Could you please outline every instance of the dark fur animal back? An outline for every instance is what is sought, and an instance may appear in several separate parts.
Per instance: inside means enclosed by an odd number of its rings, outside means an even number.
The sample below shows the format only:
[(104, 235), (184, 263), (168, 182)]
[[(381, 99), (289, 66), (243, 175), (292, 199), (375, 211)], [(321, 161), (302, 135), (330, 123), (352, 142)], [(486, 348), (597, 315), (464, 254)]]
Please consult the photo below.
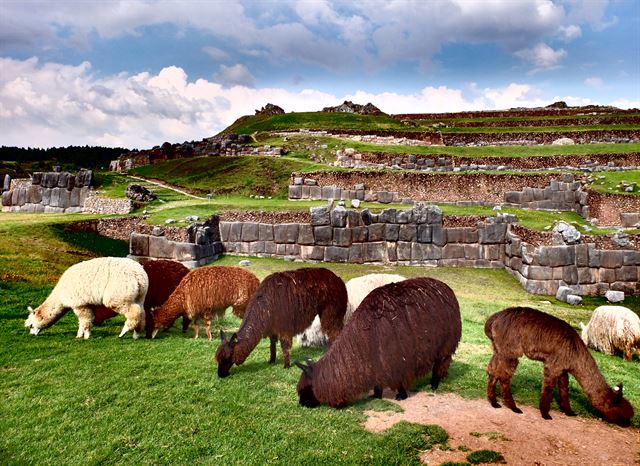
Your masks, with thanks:
[(336, 341), (319, 361), (303, 372), (298, 387), (301, 404), (311, 407), (318, 403), (325, 403), (337, 407), (357, 398), (372, 388), (386, 386), (399, 391), (409, 389), (416, 378), (433, 371), (432, 381), (436, 387), (439, 379), (447, 375), (448, 368), (461, 336), (461, 321), (458, 302), (451, 288), (443, 282), (430, 278), (415, 278), (374, 289), (360, 304)]
[(300, 333), (310, 325), (316, 315), (320, 316), (322, 331), (326, 333), (331, 341), (336, 339), (342, 328), (347, 302), (347, 294), (344, 282), (330, 270), (323, 268), (302, 268), (297, 270), (273, 273), (264, 279), (248, 303), (241, 327), (237, 333), (237, 342), (223, 340), (217, 351), (218, 372), (221, 377), (228, 375), (228, 370), (232, 364), (242, 364), (261, 339), (265, 337), (271, 337), (271, 362), (275, 361), (275, 342), (279, 337), (283, 350), (285, 367), (289, 367), (289, 352), (293, 336)]
[[(151, 321), (149, 314), (153, 309), (162, 305), (168, 298), (178, 285), (182, 279), (190, 270), (181, 263), (174, 261), (161, 259), (146, 261), (142, 265), (149, 278), (149, 286), (144, 305), (147, 316), (146, 321), (148, 326)], [(102, 306), (95, 309), (94, 325), (101, 325), (105, 320), (118, 315), (115, 311)]]
[(485, 333), (492, 342), (494, 354), (486, 370), (489, 376), (487, 394), (492, 406), (500, 407), (496, 400), (496, 384), (500, 381), (504, 404), (516, 412), (521, 412), (516, 406), (511, 393), (511, 378), (517, 367), (518, 360), (523, 354), (532, 360), (544, 361), (544, 378), (540, 404), (540, 410), (543, 417), (550, 420), (549, 410), (554, 388), (558, 386), (561, 409), (568, 415), (573, 415), (568, 398), (569, 374), (573, 375), (581, 386), (592, 404), (606, 419), (619, 425), (628, 426), (634, 414), (631, 404), (622, 397), (622, 387), (615, 391), (609, 387), (579, 334), (566, 322), (553, 316), (531, 308), (523, 307), (513, 307), (494, 314), (485, 322)]

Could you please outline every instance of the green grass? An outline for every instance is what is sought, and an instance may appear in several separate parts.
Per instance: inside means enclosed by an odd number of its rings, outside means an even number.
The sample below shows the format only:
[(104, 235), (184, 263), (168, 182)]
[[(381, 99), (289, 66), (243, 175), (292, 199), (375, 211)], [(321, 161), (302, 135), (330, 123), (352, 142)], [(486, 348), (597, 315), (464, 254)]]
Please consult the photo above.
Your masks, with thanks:
[(560, 126), (542, 126), (498, 127), (443, 127), (438, 129), (442, 134), (449, 133), (511, 133), (534, 132), (571, 132), (594, 131), (632, 130), (640, 130), (640, 125), (634, 124), (615, 124), (601, 125), (582, 125)]
[[(625, 195), (640, 196), (640, 170), (631, 170), (629, 171), (617, 171), (597, 172), (593, 173), (588, 177), (591, 181), (589, 184), (590, 188), (603, 193), (612, 193)], [(629, 192), (625, 191), (625, 184), (633, 186), (633, 191)]]
[(466, 457), (467, 461), (471, 464), (498, 463), (506, 463), (502, 454), (499, 453), (492, 450), (479, 450), (471, 453)]
[(608, 118), (612, 117), (627, 118), (640, 116), (638, 113), (612, 113), (610, 114), (588, 115), (568, 115), (564, 114), (558, 115), (532, 116), (490, 117), (492, 116), (469, 118), (436, 118), (420, 120), (415, 120), (422, 125), (430, 125), (441, 122), (449, 124), (476, 122), (501, 122), (524, 121), (535, 122), (541, 121), (552, 120), (560, 121), (570, 119), (577, 119)]
[(562, 146), (552, 145), (518, 146), (483, 146), (479, 147), (453, 146), (413, 146), (379, 145), (332, 137), (288, 136), (288, 140), (284, 141), (283, 137), (269, 137), (262, 135), (260, 139), (260, 144), (268, 144), (288, 147), (292, 148), (291, 156), (303, 157), (323, 150), (318, 147), (325, 144), (332, 150), (348, 148), (353, 148), (360, 152), (380, 152), (398, 154), (437, 155), (446, 155), (458, 157), (534, 157), (557, 156), (585, 156), (601, 154), (623, 154), (640, 152), (640, 143), (625, 143), (579, 144)]
[[(213, 358), (217, 341), (194, 340), (174, 327), (154, 340), (117, 339), (123, 320), (120, 316), (93, 330), (90, 341), (75, 340), (77, 321), (72, 312), (34, 338), (23, 327), (27, 306), (40, 304), (50, 291), (56, 278), (70, 265), (99, 253), (114, 253), (113, 244), (94, 241), (83, 235), (67, 235), (61, 225), (69, 216), (2, 214), (0, 225), (0, 372), (0, 423), (4, 435), (0, 439), (0, 455), (3, 464), (47, 463), (64, 464), (167, 464), (207, 464), (224, 462), (236, 464), (418, 464), (418, 453), (436, 444), (446, 444), (448, 434), (438, 427), (402, 423), (381, 434), (368, 433), (360, 426), (366, 409), (389, 410), (388, 404), (364, 399), (339, 410), (323, 407), (311, 410), (298, 406), (295, 388), (300, 371), (283, 368), (280, 353), (276, 366), (268, 365), (268, 341), (263, 340), (242, 366), (232, 368), (231, 378), (218, 379)], [(463, 319), (463, 336), (448, 378), (443, 381), (438, 392), (455, 392), (466, 398), (485, 398), (485, 368), (492, 351), (483, 331), (483, 323), (491, 313), (513, 304), (537, 307), (565, 319), (575, 327), (588, 319), (592, 307), (603, 302), (603, 298), (591, 298), (587, 306), (570, 307), (549, 297), (529, 295), (505, 270), (403, 267), (337, 264), (315, 264), (331, 268), (345, 280), (371, 272), (392, 272), (410, 276), (430, 275), (446, 282), (457, 292)], [(609, 383), (625, 382), (627, 395), (635, 406), (640, 405), (640, 364), (593, 352)], [(537, 405), (542, 377), (541, 364), (523, 359), (513, 380), (514, 396), (521, 405)], [(250, 269), (262, 278), (275, 271), (296, 268), (302, 264), (253, 257)], [(581, 417), (595, 415), (585, 396), (572, 379), (570, 390), (573, 407)], [(293, 347), (293, 359), (320, 358), (322, 350)], [(237, 328), (239, 320), (229, 315), (218, 324), (229, 330)], [(215, 264), (236, 265), (239, 257), (226, 256)], [(414, 390), (425, 390), (427, 378), (416, 382)], [(630, 303), (637, 313), (640, 309), (637, 300)], [(632, 422), (640, 427), (640, 414)]]
[(263, 131), (286, 131), (300, 129), (347, 129), (380, 130), (415, 131), (415, 129), (405, 126), (398, 120), (386, 115), (373, 116), (343, 113), (303, 112), (293, 112), (266, 118), (259, 116), (248, 116), (242, 117), (224, 131), (226, 133), (250, 134)]
[(193, 192), (204, 194), (211, 193), (218, 195), (238, 194), (243, 195), (261, 195), (279, 198), (286, 198), (288, 181), (292, 171), (301, 172), (327, 169), (327, 166), (289, 158), (246, 156), (248, 157), (203, 157), (178, 159), (136, 168), (131, 172), (147, 178), (158, 179)]

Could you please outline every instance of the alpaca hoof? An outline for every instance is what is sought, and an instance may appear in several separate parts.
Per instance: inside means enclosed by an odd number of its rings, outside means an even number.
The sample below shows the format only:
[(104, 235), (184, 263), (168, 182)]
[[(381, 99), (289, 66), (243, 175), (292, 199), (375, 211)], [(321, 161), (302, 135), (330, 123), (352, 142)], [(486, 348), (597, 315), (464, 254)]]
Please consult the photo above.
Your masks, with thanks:
[(395, 398), (395, 400), (399, 401), (407, 399), (408, 395), (405, 389), (400, 389), (396, 395)]
[(138, 339), (140, 338), (140, 333), (138, 331), (134, 330), (133, 333), (133, 339), (137, 340)]
[(374, 389), (373, 393), (371, 396), (371, 398), (380, 399), (382, 399), (383, 391), (382, 387), (380, 386), (375, 386)]
[(494, 408), (501, 408), (501, 405), (496, 401), (490, 401), (491, 406)]
[(514, 413), (521, 414), (523, 413), (523, 411), (517, 407), (513, 406), (515, 407), (512, 407), (511, 409)]
[(548, 413), (546, 414), (542, 414), (543, 419), (548, 420), (552, 420), (552, 418)]
[(564, 415), (572, 417), (576, 416), (576, 413), (572, 411), (568, 411), (564, 413), (566, 414)]

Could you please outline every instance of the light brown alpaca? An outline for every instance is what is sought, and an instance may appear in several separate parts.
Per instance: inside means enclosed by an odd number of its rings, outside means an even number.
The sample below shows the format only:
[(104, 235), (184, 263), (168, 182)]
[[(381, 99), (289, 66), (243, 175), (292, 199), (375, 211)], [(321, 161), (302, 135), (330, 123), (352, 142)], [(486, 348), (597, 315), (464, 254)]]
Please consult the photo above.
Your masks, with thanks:
[(569, 324), (558, 318), (531, 308), (521, 307), (509, 308), (492, 315), (485, 323), (485, 333), (492, 342), (493, 348), (493, 356), (487, 368), (488, 378), (487, 395), (492, 406), (496, 408), (500, 407), (496, 399), (496, 383), (500, 381), (504, 404), (516, 413), (523, 413), (515, 404), (511, 391), (511, 379), (518, 365), (518, 358), (524, 355), (531, 359), (544, 362), (544, 378), (539, 408), (543, 419), (551, 419), (549, 412), (554, 388), (558, 385), (560, 409), (567, 415), (574, 416), (569, 400), (569, 374), (573, 375), (581, 386), (594, 408), (600, 412), (607, 421), (623, 426), (629, 426), (634, 413), (632, 406), (622, 395), (622, 383), (614, 389), (609, 387), (584, 343), (578, 334)]
[(233, 307), (233, 313), (239, 317), (243, 316), (247, 303), (258, 287), (260, 282), (256, 276), (248, 270), (237, 267), (215, 266), (210, 266), (192, 270), (183, 279), (164, 304), (151, 315), (153, 321), (150, 327), (154, 338), (158, 330), (171, 327), (177, 318), (183, 315), (194, 321), (194, 337), (198, 338), (199, 320), (203, 318), (208, 339), (212, 339), (210, 328), (211, 319), (221, 317), (229, 306)]

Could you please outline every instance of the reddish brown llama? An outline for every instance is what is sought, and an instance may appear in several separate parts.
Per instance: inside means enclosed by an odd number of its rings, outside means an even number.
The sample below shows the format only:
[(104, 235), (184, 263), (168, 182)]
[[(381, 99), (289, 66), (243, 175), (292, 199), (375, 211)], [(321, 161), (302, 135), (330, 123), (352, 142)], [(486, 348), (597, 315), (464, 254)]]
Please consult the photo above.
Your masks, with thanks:
[(384, 385), (398, 391), (395, 399), (405, 399), (414, 379), (431, 372), (431, 387), (436, 389), (441, 379), (447, 376), (451, 361), (461, 336), (461, 320), (458, 302), (452, 290), (444, 283), (435, 279), (422, 277), (389, 284), (375, 289), (369, 293), (355, 311), (336, 341), (316, 364), (311, 362), (307, 365), (296, 363), (303, 371), (297, 387), (300, 405), (314, 407), (322, 403), (337, 407), (357, 398), (373, 388), (375, 397), (381, 397)]
[[(164, 303), (189, 271), (189, 269), (181, 263), (174, 261), (161, 259), (147, 261), (142, 264), (144, 269), (148, 276), (149, 280), (149, 289), (144, 303), (146, 316), (146, 325), (147, 337), (150, 337), (150, 330), (152, 321), (151, 312)], [(100, 325), (106, 320), (119, 315), (107, 307), (101, 306), (94, 309), (94, 325)], [(183, 331), (187, 330), (191, 320), (187, 316), (183, 316)]]
[(344, 282), (330, 270), (323, 268), (304, 268), (291, 271), (274, 273), (265, 278), (247, 306), (247, 310), (240, 329), (229, 340), (221, 330), (221, 342), (216, 353), (219, 377), (227, 377), (233, 364), (241, 365), (263, 337), (270, 337), (270, 364), (276, 361), (276, 342), (279, 338), (284, 357), (284, 368), (290, 367), (290, 350), (293, 336), (301, 332), (309, 326), (316, 315), (320, 316), (322, 330), (328, 335), (330, 341), (334, 340), (341, 331), (347, 304), (347, 294)]
[(194, 321), (194, 336), (198, 338), (199, 320), (203, 318), (208, 339), (211, 340), (210, 319), (221, 317), (227, 308), (231, 306), (235, 315), (242, 317), (249, 300), (259, 285), (259, 280), (252, 272), (239, 267), (209, 266), (192, 270), (184, 277), (178, 286), (162, 306), (153, 313), (151, 328), (153, 338), (160, 329), (170, 328), (179, 316), (185, 315)]
[(539, 408), (543, 419), (551, 419), (549, 413), (554, 387), (558, 387), (560, 408), (567, 415), (574, 416), (569, 400), (569, 374), (573, 375), (581, 386), (594, 408), (600, 412), (607, 421), (623, 426), (629, 426), (634, 413), (632, 406), (623, 396), (621, 383), (615, 390), (609, 387), (584, 343), (576, 331), (565, 321), (531, 308), (523, 307), (513, 307), (494, 314), (485, 322), (485, 333), (492, 343), (493, 349), (493, 356), (487, 368), (488, 378), (487, 394), (492, 407), (500, 408), (496, 398), (496, 383), (500, 381), (504, 404), (516, 413), (523, 413), (515, 404), (511, 391), (511, 379), (518, 365), (518, 358), (524, 355), (531, 359), (544, 362), (544, 378)]

